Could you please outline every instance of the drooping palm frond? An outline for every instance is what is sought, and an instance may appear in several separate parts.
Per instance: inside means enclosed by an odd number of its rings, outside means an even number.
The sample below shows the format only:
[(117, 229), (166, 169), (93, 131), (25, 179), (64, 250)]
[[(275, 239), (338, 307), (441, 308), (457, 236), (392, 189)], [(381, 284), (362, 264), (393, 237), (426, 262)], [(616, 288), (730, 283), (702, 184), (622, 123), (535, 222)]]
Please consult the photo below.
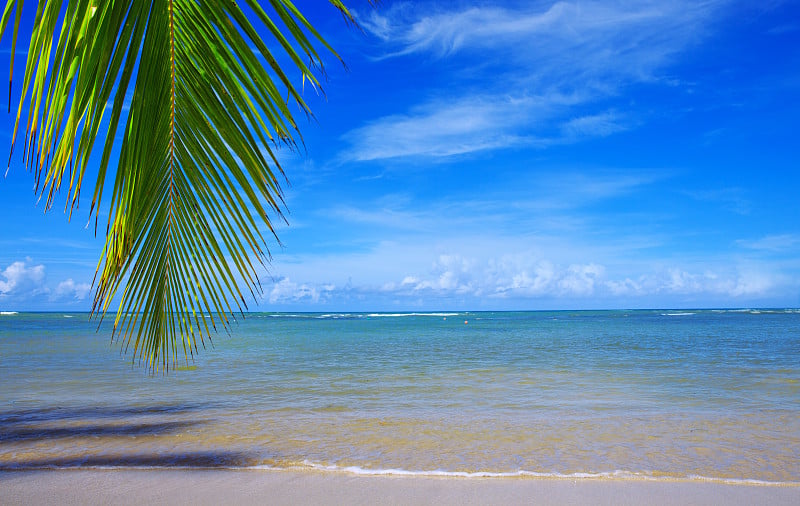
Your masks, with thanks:
[[(57, 191), (66, 188), (66, 207), (70, 215), (79, 202), (83, 179), (91, 160), (100, 162), (90, 210), (96, 227), (101, 204), (110, 208), (105, 244), (96, 272), (93, 314), (103, 319), (119, 295), (114, 331), (127, 348), (133, 343), (133, 360), (145, 363), (154, 373), (193, 355), (219, 325), (226, 329), (233, 314), (246, 308), (244, 292), (259, 293), (258, 266), (270, 257), (263, 230), (275, 235), (270, 215), (282, 219), (281, 167), (272, 149), (282, 144), (293, 144), (299, 135), (291, 108), (310, 113), (290, 73), (317, 86), (322, 63), (318, 48), (339, 57), (289, 0), (242, 0), (243, 7), (231, 0), (48, 0), (38, 2), (14, 131), (15, 140), (25, 110), (28, 114), (22, 159), (35, 176), (37, 190), (50, 209)], [(23, 0), (7, 0), (0, 27), (3, 34), (14, 17), (13, 44), (16, 48)], [(330, 2), (352, 21), (348, 10), (337, 0)], [(113, 187), (106, 191), (106, 178), (113, 178)]]

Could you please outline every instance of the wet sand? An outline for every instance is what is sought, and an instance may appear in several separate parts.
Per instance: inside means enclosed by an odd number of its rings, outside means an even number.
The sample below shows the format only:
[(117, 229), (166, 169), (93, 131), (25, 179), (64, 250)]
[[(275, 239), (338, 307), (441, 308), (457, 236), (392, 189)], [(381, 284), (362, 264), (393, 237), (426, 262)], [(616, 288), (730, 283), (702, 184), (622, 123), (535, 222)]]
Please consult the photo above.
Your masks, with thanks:
[(72, 470), (0, 471), (0, 503), (4, 505), (139, 504), (155, 503), (205, 505), (232, 504), (324, 504), (359, 505), (394, 504), (481, 505), (485, 504), (596, 505), (651, 505), (674, 504), (713, 505), (750, 505), (754, 504), (791, 505), (800, 504), (800, 486), (753, 485), (687, 481), (497, 478), (447, 478), (412, 476), (364, 476), (342, 473), (254, 470)]

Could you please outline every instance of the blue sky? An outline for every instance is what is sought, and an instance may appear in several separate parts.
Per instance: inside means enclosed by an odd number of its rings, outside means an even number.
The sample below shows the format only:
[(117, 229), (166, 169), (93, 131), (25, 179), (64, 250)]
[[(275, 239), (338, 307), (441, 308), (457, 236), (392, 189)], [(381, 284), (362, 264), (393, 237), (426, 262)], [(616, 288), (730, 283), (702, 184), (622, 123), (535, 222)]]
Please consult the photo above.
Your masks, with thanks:
[[(316, 119), (301, 125), (306, 150), (279, 154), (292, 185), (286, 188), (289, 225), (277, 230), (283, 245), (270, 244), (274, 259), (262, 278), (264, 293), (249, 309), (299, 311), (545, 309), (671, 307), (800, 307), (800, 179), (797, 168), (800, 157), (800, 6), (793, 2), (678, 1), (550, 2), (382, 2), (378, 8), (352, 0), (362, 30), (350, 28), (322, 1), (297, 2), (348, 62), (347, 72), (331, 59), (323, 98), (306, 89)], [(89, 310), (91, 305), (91, 282), (103, 241), (86, 227), (88, 201), (69, 223), (59, 203), (46, 215), (32, 192), (33, 180), (15, 154), (7, 177), (0, 181), (0, 310)], [(14, 114), (0, 123), (0, 149), (7, 156)], [(7, 77), (9, 37), (0, 46), (0, 77)]]

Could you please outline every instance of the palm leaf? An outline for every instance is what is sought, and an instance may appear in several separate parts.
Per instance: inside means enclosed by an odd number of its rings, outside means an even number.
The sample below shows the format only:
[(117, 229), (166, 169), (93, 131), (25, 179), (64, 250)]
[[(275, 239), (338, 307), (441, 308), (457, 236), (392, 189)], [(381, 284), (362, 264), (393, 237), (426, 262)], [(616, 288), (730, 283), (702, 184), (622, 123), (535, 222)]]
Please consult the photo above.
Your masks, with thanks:
[[(37, 191), (49, 210), (59, 190), (66, 189), (65, 205), (70, 214), (78, 206), (82, 183), (91, 161), (99, 166), (90, 208), (96, 227), (104, 197), (109, 210), (105, 244), (96, 270), (93, 315), (101, 319), (117, 306), (112, 339), (120, 339), (126, 351), (132, 345), (132, 360), (146, 365), (152, 372), (165, 371), (194, 355), (218, 328), (226, 329), (237, 312), (246, 310), (245, 292), (254, 297), (260, 292), (258, 271), (271, 256), (262, 229), (277, 240), (271, 219), (283, 219), (282, 170), (273, 150), (281, 146), (294, 146), (300, 138), (292, 108), (310, 116), (310, 111), (289, 74), (318, 86), (323, 64), (317, 48), (340, 58), (289, 0), (245, 1), (158, 0), (49, 0), (38, 3), (14, 129), (13, 151), (24, 111), (28, 111), (22, 160), (35, 177)], [(16, 47), (23, 0), (8, 0), (0, 24), (3, 33), (14, 18), (12, 54)], [(340, 0), (330, 1), (351, 22), (352, 17)], [(113, 178), (113, 186), (106, 190), (106, 178)]]

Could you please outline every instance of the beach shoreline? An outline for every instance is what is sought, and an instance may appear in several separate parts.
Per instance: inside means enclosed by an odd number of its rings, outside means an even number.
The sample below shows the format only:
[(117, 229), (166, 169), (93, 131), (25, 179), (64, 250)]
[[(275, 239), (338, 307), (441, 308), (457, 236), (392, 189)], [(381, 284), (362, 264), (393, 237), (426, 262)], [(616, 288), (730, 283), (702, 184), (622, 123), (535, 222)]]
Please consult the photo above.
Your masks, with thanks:
[(699, 481), (659, 480), (536, 478), (475, 478), (387, 475), (360, 475), (349, 473), (288, 470), (153, 469), (63, 469), (59, 470), (0, 470), (0, 496), (4, 505), (136, 504), (155, 503), (206, 505), (227, 504), (445, 504), (541, 504), (545, 505), (582, 504), (608, 505), (643, 504), (747, 505), (752, 504), (790, 505), (800, 503), (800, 485), (738, 484)]
[(93, 325), (60, 315), (20, 314), (0, 324), (1, 377), (0, 405), (0, 504), (125, 504), (161, 501), (183, 504), (375, 504), (521, 504), (800, 504), (800, 412), (797, 386), (800, 379), (800, 312), (741, 312), (644, 310), (564, 312), (485, 312), (444, 319), (440, 314), (342, 315), (257, 315), (240, 324), (236, 338), (197, 359), (196, 369), (148, 379), (140, 371), (107, 363), (108, 343), (99, 343)]

